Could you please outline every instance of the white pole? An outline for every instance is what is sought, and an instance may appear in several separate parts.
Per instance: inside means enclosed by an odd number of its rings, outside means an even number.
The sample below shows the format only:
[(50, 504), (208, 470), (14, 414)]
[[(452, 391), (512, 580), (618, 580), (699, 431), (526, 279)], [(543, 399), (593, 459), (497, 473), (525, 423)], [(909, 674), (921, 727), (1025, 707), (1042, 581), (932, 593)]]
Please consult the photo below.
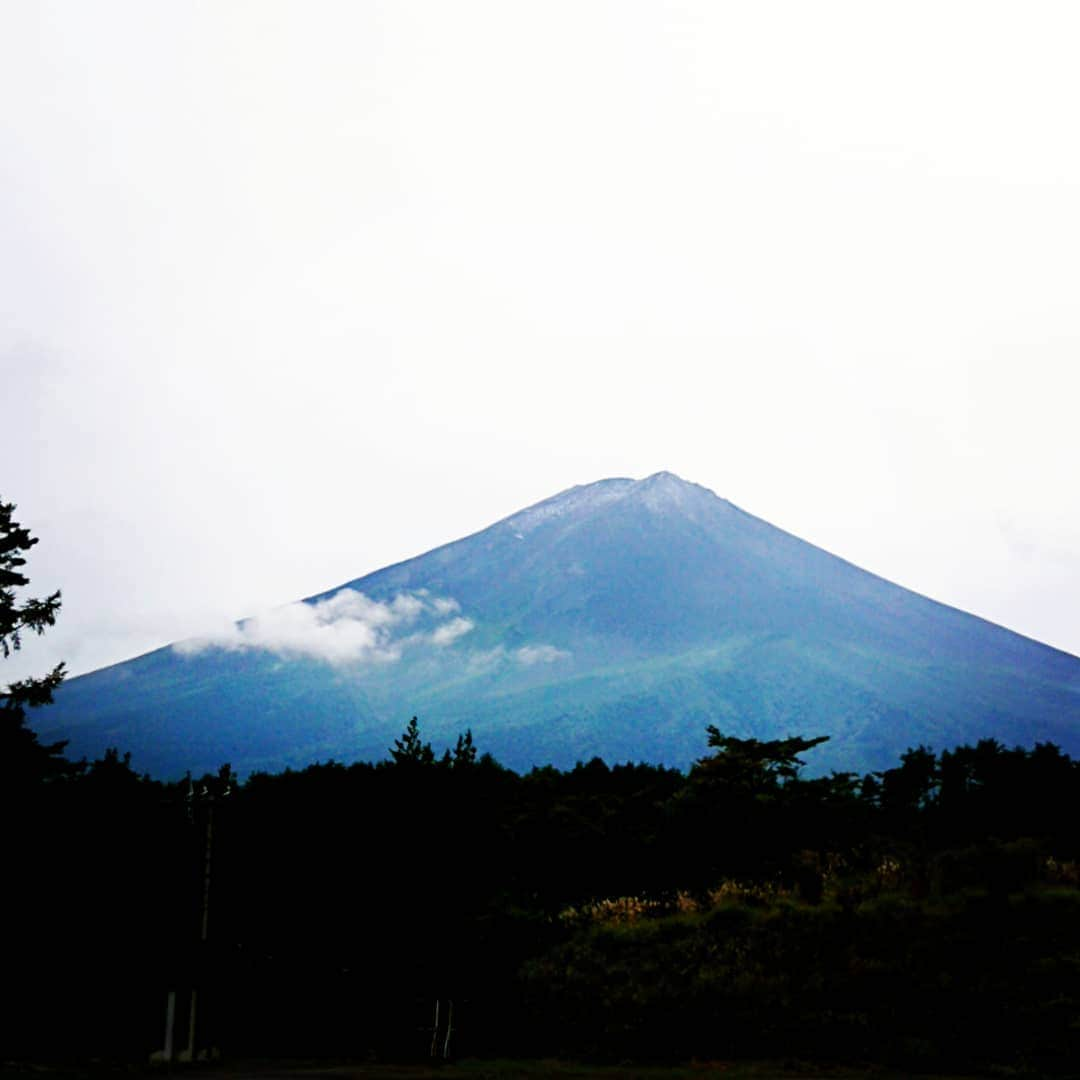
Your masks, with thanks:
[(453, 1002), (451, 998), (448, 1003), (448, 1011), (446, 1035), (443, 1048), (443, 1058), (448, 1060), (450, 1053), (450, 1047), (453, 1019)]

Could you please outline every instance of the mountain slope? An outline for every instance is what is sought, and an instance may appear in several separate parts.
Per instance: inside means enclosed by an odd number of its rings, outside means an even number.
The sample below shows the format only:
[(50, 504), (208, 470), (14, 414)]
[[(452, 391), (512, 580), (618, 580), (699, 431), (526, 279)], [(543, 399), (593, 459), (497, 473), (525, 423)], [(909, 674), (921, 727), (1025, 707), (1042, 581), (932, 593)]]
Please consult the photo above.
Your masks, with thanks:
[(830, 734), (834, 740), (814, 754), (816, 767), (874, 768), (892, 764), (905, 748), (923, 741), (939, 748), (989, 735), (1010, 743), (1054, 740), (1071, 752), (1080, 751), (1080, 660), (889, 583), (755, 518), (698, 486), (663, 472), (641, 481), (613, 479), (571, 489), (460, 540), (240, 625), (229, 634), (167, 648), (70, 681), (36, 725), (45, 737), (70, 737), (75, 753), (98, 754), (108, 744), (131, 750), (137, 764), (163, 776), (229, 761), (242, 771), (304, 764), (316, 759), (380, 758), (414, 712), (437, 747), (471, 726), (480, 747), (514, 767), (600, 755), (610, 760), (643, 759), (685, 766), (705, 750), (704, 726), (712, 722), (737, 735)]

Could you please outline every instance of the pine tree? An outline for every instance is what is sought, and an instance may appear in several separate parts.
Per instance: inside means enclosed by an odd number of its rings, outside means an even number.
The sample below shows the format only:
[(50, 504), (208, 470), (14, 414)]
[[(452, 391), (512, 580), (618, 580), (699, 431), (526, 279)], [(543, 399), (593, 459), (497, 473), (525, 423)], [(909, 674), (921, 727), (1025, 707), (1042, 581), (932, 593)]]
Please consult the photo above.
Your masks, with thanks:
[(401, 737), (395, 740), (390, 752), (394, 763), (400, 765), (432, 765), (435, 760), (434, 753), (430, 744), (422, 741), (420, 736), (417, 717), (413, 716)]
[(477, 753), (472, 736), (471, 729), (467, 729), (464, 734), (459, 734), (454, 748), (451, 763), (454, 768), (466, 768), (476, 764)]
[(726, 785), (733, 791), (756, 795), (775, 793), (783, 783), (796, 780), (804, 763), (798, 755), (827, 741), (830, 736), (821, 736), (814, 738), (793, 737), (777, 740), (742, 739), (724, 734), (714, 725), (707, 725), (708, 745), (716, 750), (713, 754), (696, 762), (692, 774), (696, 779)]
[[(70, 774), (78, 769), (62, 757), (66, 741), (42, 746), (25, 722), (26, 709), (48, 704), (64, 676), (64, 666), (63, 662), (44, 676), (11, 682), (0, 696), (0, 776), (7, 782), (16, 786)], [(61, 601), (59, 589), (43, 599), (17, 597), (17, 590), (29, 584), (29, 578), (21, 571), (27, 562), (23, 554), (39, 541), (12, 518), (16, 505), (0, 502), (0, 655), (5, 659), (21, 648), (23, 635), (27, 632), (42, 634), (47, 627), (54, 625)]]

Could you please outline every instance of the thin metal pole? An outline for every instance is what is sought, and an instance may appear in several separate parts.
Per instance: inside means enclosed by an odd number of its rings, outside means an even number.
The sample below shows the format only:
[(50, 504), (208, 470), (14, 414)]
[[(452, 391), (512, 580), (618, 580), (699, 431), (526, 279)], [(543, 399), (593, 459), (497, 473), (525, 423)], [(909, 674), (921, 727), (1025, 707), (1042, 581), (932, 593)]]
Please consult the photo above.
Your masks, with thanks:
[(446, 1035), (443, 1047), (443, 1058), (448, 1060), (450, 1053), (450, 1045), (453, 1021), (453, 999), (448, 1000), (448, 1009)]

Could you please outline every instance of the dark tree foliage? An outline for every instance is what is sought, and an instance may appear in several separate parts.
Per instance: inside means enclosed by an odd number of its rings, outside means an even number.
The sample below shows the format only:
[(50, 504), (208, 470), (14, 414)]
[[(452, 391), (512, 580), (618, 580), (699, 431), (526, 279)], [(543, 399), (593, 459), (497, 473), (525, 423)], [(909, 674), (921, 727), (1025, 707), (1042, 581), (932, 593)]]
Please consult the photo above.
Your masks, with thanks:
[(166, 995), (177, 994), (177, 1045), (184, 1043), (193, 988), (199, 995), (199, 1042), (235, 1055), (427, 1057), (435, 1002), (454, 1003), (453, 1053), (672, 1061), (778, 1055), (888, 1063), (906, 1070), (1003, 1068), (1047, 1076), (1079, 1053), (1080, 971), (1080, 771), (1053, 745), (1008, 749), (990, 740), (940, 753), (919, 746), (880, 774), (804, 777), (801, 761), (822, 738), (740, 739), (708, 729), (708, 754), (687, 774), (646, 764), (592, 761), (517, 775), (478, 751), (469, 732), (436, 752), (413, 717), (380, 764), (329, 762), (239, 782), (226, 765), (218, 775), (170, 786), (137, 774), (128, 756), (115, 749), (60, 782), (43, 782), (11, 862), (19, 905), (4, 970), (22, 996), (7, 1026), (5, 1057), (51, 1054), (141, 1060), (160, 1047)]
[(434, 753), (430, 744), (423, 742), (420, 736), (417, 717), (413, 716), (409, 722), (402, 736), (394, 741), (393, 746), (390, 751), (391, 757), (395, 764), (408, 767), (417, 766), (427, 766), (434, 763)]
[(715, 752), (695, 764), (694, 775), (698, 779), (755, 797), (775, 795), (784, 782), (796, 780), (805, 763), (799, 755), (829, 740), (828, 736), (813, 738), (791, 737), (780, 740), (760, 741), (756, 739), (742, 739), (722, 734), (715, 725), (707, 725), (708, 746), (715, 748)]
[(21, 647), (21, 636), (27, 630), (40, 634), (47, 627), (53, 625), (60, 605), (60, 592), (56, 591), (44, 599), (24, 598), (19, 604), (14, 590), (29, 584), (29, 579), (18, 569), (27, 563), (22, 554), (39, 542), (28, 531), (13, 519), (15, 505), (0, 501), (0, 650), (5, 658)]
[(471, 730), (467, 730), (463, 734), (458, 736), (450, 761), (453, 766), (460, 768), (468, 768), (476, 764), (477, 753)]
[[(44, 676), (10, 682), (0, 694), (0, 793), (10, 798), (28, 782), (65, 775), (77, 768), (62, 757), (66, 741), (44, 746), (26, 725), (26, 710), (51, 703), (53, 692), (65, 676), (62, 662)], [(30, 582), (22, 569), (26, 564), (25, 553), (39, 541), (27, 529), (14, 520), (15, 505), (0, 500), (0, 656), (6, 659), (21, 648), (25, 633), (40, 634), (55, 623), (62, 596), (58, 590), (43, 599), (20, 596), (19, 591)]]

